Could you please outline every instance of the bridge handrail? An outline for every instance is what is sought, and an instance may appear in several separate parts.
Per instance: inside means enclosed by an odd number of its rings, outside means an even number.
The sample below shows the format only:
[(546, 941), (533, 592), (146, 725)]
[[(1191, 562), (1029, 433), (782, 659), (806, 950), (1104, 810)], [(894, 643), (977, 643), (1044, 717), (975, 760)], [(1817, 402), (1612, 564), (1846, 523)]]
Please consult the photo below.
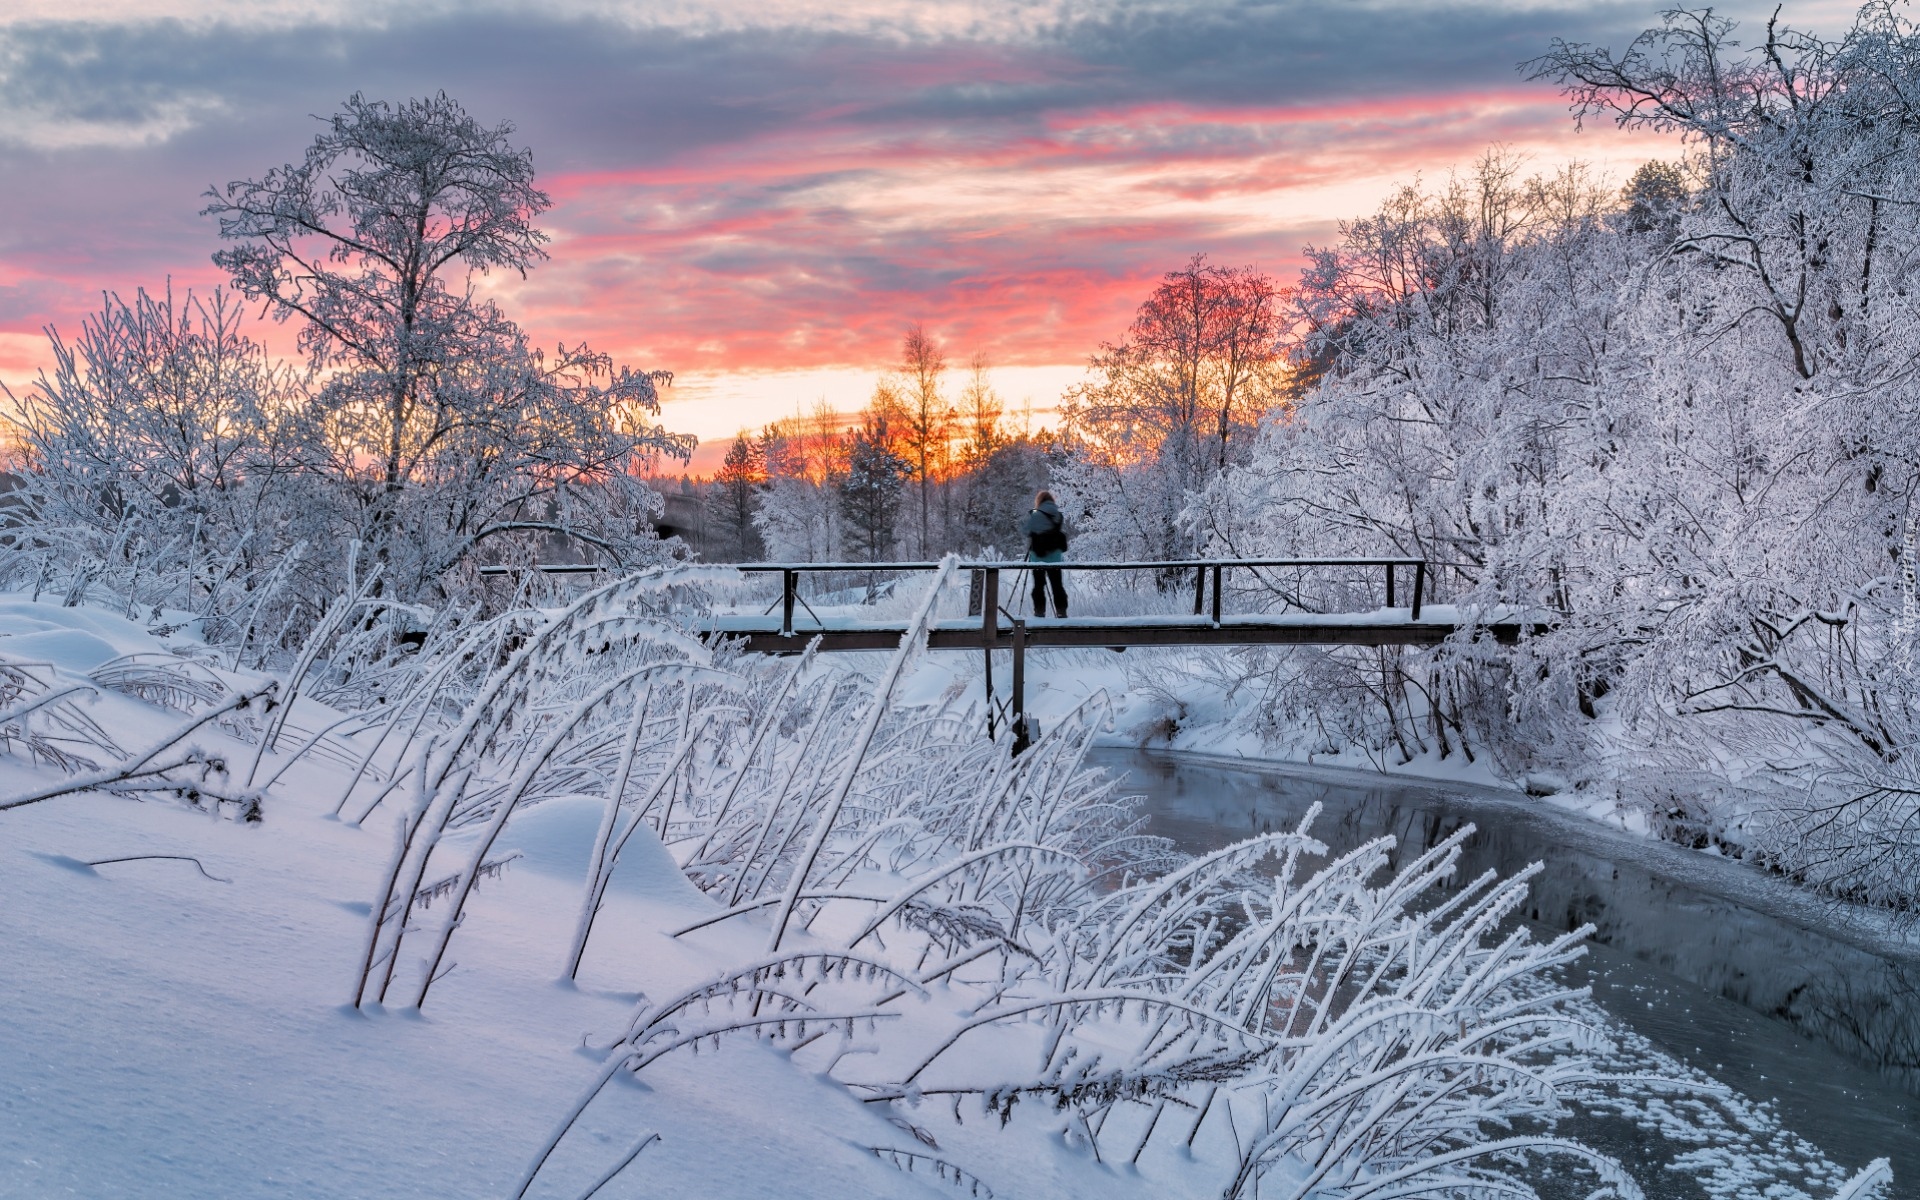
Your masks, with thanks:
[[(983, 635), (991, 642), (999, 609), (1000, 575), (1042, 565), (1049, 569), (1106, 571), (1193, 570), (1195, 579), (1193, 613), (1197, 616), (1205, 611), (1211, 575), (1211, 620), (1216, 627), (1221, 622), (1225, 575), (1229, 569), (1291, 567), (1361, 567), (1384, 570), (1386, 607), (1395, 607), (1397, 568), (1412, 567), (1414, 584), (1409, 616), (1416, 621), (1420, 619), (1428, 571), (1427, 561), (1418, 558), (1380, 557), (1372, 558), (1272, 559), (1194, 559), (1149, 561), (1036, 563), (1028, 561), (964, 562), (958, 566), (972, 575), (969, 614), (983, 617)], [(940, 564), (919, 562), (857, 564), (785, 563), (737, 564), (735, 569), (744, 574), (777, 574), (781, 576), (782, 634), (792, 634), (796, 607), (810, 607), (799, 597), (798, 578), (804, 573), (912, 572), (936, 569)]]
[[(1071, 561), (1037, 564), (1030, 560), (961, 562), (958, 567), (974, 577), (969, 615), (983, 615), (983, 628), (990, 637), (995, 625), (1001, 574), (1043, 566), (1049, 569), (1084, 571), (1194, 571), (1195, 579), (1193, 612), (1197, 617), (1205, 611), (1211, 575), (1211, 615), (1214, 625), (1221, 623), (1225, 573), (1232, 568), (1349, 567), (1384, 569), (1386, 607), (1395, 608), (1397, 569), (1411, 567), (1414, 581), (1409, 615), (1416, 621), (1420, 619), (1429, 568), (1428, 560), (1406, 557), (1332, 558), (1300, 559), (1194, 559), (1139, 561)], [(732, 564), (741, 574), (779, 574), (781, 579), (782, 634), (792, 634), (796, 606), (806, 606), (798, 591), (798, 577), (807, 573), (920, 572), (936, 570), (941, 563), (920, 561), (872, 563), (758, 563)], [(523, 567), (482, 567), (481, 574), (506, 574), (527, 569), (553, 573), (588, 573), (604, 569), (595, 565), (558, 564)], [(984, 601), (987, 592), (994, 596), (992, 604)]]
[[(1410, 557), (1384, 557), (1376, 558), (1270, 559), (1210, 559), (1095, 561), (1065, 560), (1041, 565), (1069, 570), (1109, 570), (1192, 569), (1215, 566), (1236, 567), (1346, 566), (1371, 567), (1431, 565), (1429, 561)], [(931, 571), (942, 565), (937, 562), (857, 562), (827, 563), (809, 562), (781, 563), (764, 562), (739, 564), (715, 563), (706, 565), (732, 568), (743, 573), (813, 572), (912, 571)], [(477, 569), (481, 575), (502, 575), (531, 571), (551, 574), (598, 573), (620, 569), (608, 564), (561, 564), (487, 565)], [(958, 564), (960, 570), (993, 570), (1015, 571), (1035, 565), (1029, 560), (969, 561)]]
[[(1016, 571), (1037, 565), (1066, 570), (1149, 570), (1224, 567), (1323, 567), (1346, 566), (1375, 568), (1425, 565), (1426, 560), (1410, 557), (1380, 557), (1376, 558), (1253, 559), (1220, 558), (1165, 560), (1101, 561), (1064, 560), (1056, 563), (1036, 563), (1032, 560), (962, 561), (957, 568), (966, 571), (985, 570)], [(869, 571), (911, 572), (935, 570), (942, 564), (935, 562), (763, 563), (712, 564), (716, 566), (731, 566), (742, 573), (821, 572), (847, 573)]]

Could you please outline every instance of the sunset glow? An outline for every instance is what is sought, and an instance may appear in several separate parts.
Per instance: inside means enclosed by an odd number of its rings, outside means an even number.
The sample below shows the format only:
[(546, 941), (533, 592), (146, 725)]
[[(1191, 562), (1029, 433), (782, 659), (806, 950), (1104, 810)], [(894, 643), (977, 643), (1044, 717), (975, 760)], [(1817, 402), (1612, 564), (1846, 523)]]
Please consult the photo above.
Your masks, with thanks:
[(395, 97), (444, 88), (485, 120), (513, 119), (553, 199), (551, 261), (527, 278), (495, 277), (487, 285), (542, 343), (586, 341), (626, 362), (676, 372), (665, 415), (669, 426), (715, 440), (819, 401), (858, 408), (910, 322), (922, 322), (959, 358), (985, 353), (1009, 402), (1049, 412), (1101, 341), (1116, 338), (1155, 279), (1194, 253), (1291, 278), (1303, 244), (1325, 242), (1402, 180), (1440, 178), (1496, 142), (1525, 153), (1542, 172), (1578, 157), (1617, 179), (1670, 143), (1572, 123), (1552, 89), (1525, 81), (1515, 66), (1558, 37), (1621, 41), (1653, 15), (1651, 6), (1290, 4), (1252, 6), (938, 5), (749, 13), (720, 6), (615, 6), (384, 14), (359, 6), (288, 6), (275, 12), (154, 6), (26, 7), (0, 30), (0, 378), (18, 391), (48, 359), (43, 326), (73, 330), (103, 290), (218, 285), (211, 222), (196, 216), (204, 188), (296, 158), (322, 115), (353, 90)]

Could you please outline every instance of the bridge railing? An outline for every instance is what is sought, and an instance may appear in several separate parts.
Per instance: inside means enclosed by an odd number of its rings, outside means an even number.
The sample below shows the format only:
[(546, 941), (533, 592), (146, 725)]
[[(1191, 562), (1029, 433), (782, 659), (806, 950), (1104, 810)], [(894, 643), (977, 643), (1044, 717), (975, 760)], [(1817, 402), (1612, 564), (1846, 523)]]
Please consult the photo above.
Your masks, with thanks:
[[(1294, 568), (1352, 568), (1381, 570), (1384, 574), (1385, 607), (1394, 609), (1402, 570), (1411, 573), (1410, 617), (1419, 620), (1426, 590), (1428, 565), (1425, 559), (1384, 557), (1374, 558), (1248, 559), (1193, 559), (1146, 561), (1069, 561), (1041, 564), (1018, 560), (963, 562), (958, 566), (971, 574), (968, 615), (982, 617), (983, 631), (991, 636), (1004, 609), (1000, 602), (1000, 576), (1041, 567), (1077, 572), (1153, 572), (1163, 575), (1193, 573), (1193, 616), (1208, 615), (1216, 626), (1222, 619), (1223, 600), (1230, 571)], [(806, 606), (798, 588), (802, 575), (829, 573), (914, 573), (936, 571), (940, 563), (915, 561), (857, 563), (740, 563), (734, 568), (744, 574), (780, 574), (781, 633), (791, 636), (796, 609)]]
[[(1152, 572), (1164, 577), (1193, 573), (1193, 616), (1208, 615), (1217, 626), (1223, 617), (1223, 602), (1231, 572), (1286, 569), (1347, 568), (1383, 572), (1385, 607), (1396, 608), (1401, 580), (1411, 583), (1410, 617), (1419, 621), (1430, 571), (1428, 560), (1405, 557), (1329, 557), (1325, 558), (1206, 558), (1142, 561), (1064, 561), (1051, 565), (1018, 560), (966, 561), (958, 565), (970, 574), (968, 616), (980, 616), (987, 631), (995, 629), (1000, 613), (1013, 619), (1000, 602), (1002, 576), (1042, 566), (1067, 572)], [(797, 609), (810, 609), (799, 589), (803, 575), (862, 575), (927, 573), (938, 569), (941, 563), (928, 561), (890, 561), (886, 562), (778, 563), (771, 562), (732, 564), (742, 574), (778, 574), (781, 578), (781, 634), (792, 634)], [(483, 575), (506, 575), (531, 570), (549, 574), (597, 574), (608, 568), (591, 564), (547, 564), (528, 567), (482, 567)]]

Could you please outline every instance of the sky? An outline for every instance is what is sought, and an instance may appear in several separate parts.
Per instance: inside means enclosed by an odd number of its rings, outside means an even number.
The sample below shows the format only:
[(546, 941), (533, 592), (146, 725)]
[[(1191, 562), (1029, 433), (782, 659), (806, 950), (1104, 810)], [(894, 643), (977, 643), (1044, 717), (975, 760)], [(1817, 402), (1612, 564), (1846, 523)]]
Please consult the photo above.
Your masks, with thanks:
[[(475, 4), (289, 0), (10, 0), (0, 16), (0, 379), (19, 392), (49, 360), (45, 327), (72, 332), (104, 291), (218, 286), (214, 221), (198, 215), (205, 190), (294, 160), (349, 93), (396, 100), (444, 90), (485, 123), (512, 120), (555, 204), (543, 218), (552, 258), (527, 277), (489, 281), (505, 308), (542, 343), (585, 341), (633, 366), (674, 371), (664, 422), (710, 443), (694, 464), (706, 468), (731, 434), (817, 403), (859, 408), (914, 321), (940, 339), (956, 362), (984, 354), (1008, 402), (1048, 414), (1102, 340), (1116, 340), (1157, 279), (1198, 253), (1291, 280), (1306, 245), (1328, 243), (1402, 181), (1440, 181), (1496, 143), (1527, 155), (1541, 172), (1580, 158), (1621, 182), (1642, 161), (1676, 153), (1665, 139), (1573, 121), (1556, 90), (1516, 69), (1560, 38), (1623, 48), (1662, 4), (1544, 0), (802, 0), (798, 3), (583, 0)], [(1788, 20), (1836, 33), (1851, 7), (1826, 0), (1788, 7)], [(1760, 5), (1721, 5), (1720, 11), (1760, 21)]]

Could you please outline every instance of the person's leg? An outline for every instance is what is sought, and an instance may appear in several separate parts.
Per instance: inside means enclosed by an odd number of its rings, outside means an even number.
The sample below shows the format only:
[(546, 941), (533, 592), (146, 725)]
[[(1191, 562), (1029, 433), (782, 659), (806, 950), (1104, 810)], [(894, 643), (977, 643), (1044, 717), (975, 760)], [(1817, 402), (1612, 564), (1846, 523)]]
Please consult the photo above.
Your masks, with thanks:
[(1068, 599), (1064, 584), (1064, 570), (1055, 566), (1046, 572), (1051, 590), (1054, 613), (1057, 617), (1064, 618), (1068, 616)]
[(1031, 595), (1034, 615), (1037, 618), (1043, 618), (1047, 615), (1046, 602), (1046, 569), (1036, 566), (1031, 570), (1032, 582), (1032, 591)]

